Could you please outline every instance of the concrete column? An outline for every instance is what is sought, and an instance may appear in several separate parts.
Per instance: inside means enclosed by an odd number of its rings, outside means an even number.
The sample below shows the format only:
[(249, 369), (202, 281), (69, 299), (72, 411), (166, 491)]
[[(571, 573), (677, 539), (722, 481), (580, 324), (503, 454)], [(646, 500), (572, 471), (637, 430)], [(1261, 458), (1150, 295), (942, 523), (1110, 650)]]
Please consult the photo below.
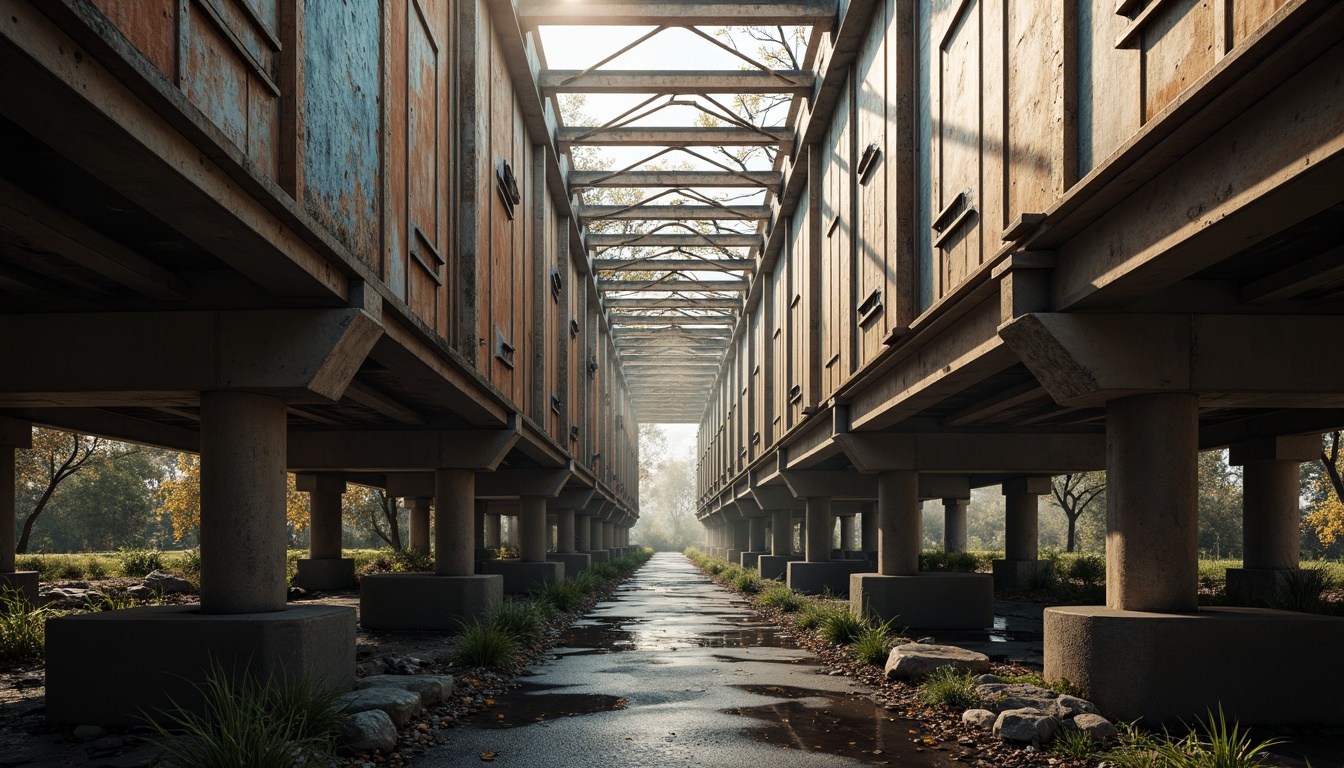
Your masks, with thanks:
[(878, 519), (875, 504), (866, 504), (861, 515), (861, 535), (860, 549), (866, 552), (875, 552), (878, 548)]
[(1107, 607), (1120, 610), (1166, 612), (1192, 612), (1198, 609), (1196, 588), (1198, 572), (1197, 517), (1198, 396), (1163, 393), (1120, 398), (1107, 403)]
[(200, 418), (201, 475), (200, 490), (201, 613), (212, 614), (239, 614), (283, 611), (287, 598), (285, 509), (286, 503), (286, 404), (281, 398), (242, 392), (220, 391), (201, 393)]
[(840, 516), (840, 534), (839, 549), (843, 552), (851, 551), (855, 549), (855, 516), (852, 514)]
[(502, 533), (502, 517), (499, 515), (487, 513), (485, 524), (485, 547), (489, 549), (499, 549), (501, 545)]
[(16, 448), (8, 445), (0, 444), (0, 573), (11, 573), (15, 572), (16, 520)]
[(767, 518), (763, 517), (753, 517), (749, 519), (749, 549), (753, 552), (761, 552), (765, 551), (767, 546), (766, 535), (766, 524)]
[(775, 510), (772, 514), (771, 555), (792, 555), (792, 529), (791, 512), (787, 510)]
[(591, 545), (591, 550), (602, 550), (606, 548), (603, 545), (603, 521), (597, 517), (591, 517), (589, 522)]
[(967, 517), (969, 499), (943, 498), (945, 522), (944, 545), (946, 552), (965, 552), (967, 548)]
[(1243, 470), (1243, 566), (1248, 569), (1284, 570), (1299, 568), (1300, 558), (1299, 462), (1294, 461), (1274, 460), (1245, 463)]
[(919, 574), (919, 558), (921, 547), (921, 510), (918, 487), (918, 473), (914, 471), (890, 471), (879, 475), (878, 496), (878, 532), (879, 574), (885, 576), (912, 576)]
[(439, 468), (435, 473), (436, 487), (434, 528), (434, 573), (440, 576), (469, 576), (475, 573), (474, 549), (472, 541), (472, 531), (474, 527), (475, 497), (475, 472), (471, 470)]
[(576, 549), (576, 514), (574, 510), (560, 510), (557, 514), (558, 533), (557, 538), (557, 553), (574, 553)]
[(488, 502), (483, 500), (476, 500), (474, 507), (473, 536), (472, 545), (474, 549), (484, 548), (484, 543), (486, 536), (486, 519), (488, 516)]
[(547, 550), (546, 499), (542, 497), (522, 497), (521, 502), (518, 536), (519, 558), (521, 562), (545, 562)]
[(814, 497), (805, 499), (805, 562), (829, 562), (831, 553), (833, 526), (831, 512), (831, 502), (829, 497)]
[(1035, 562), (1038, 558), (1039, 552), (1038, 495), (1027, 492), (1005, 485), (1005, 559), (1011, 561), (1026, 561)]
[(342, 555), (342, 533), (341, 514), (342, 496), (345, 490), (345, 482), (332, 478), (320, 478), (317, 490), (309, 491), (310, 513), (310, 558), (315, 560), (324, 559), (340, 559)]
[(613, 549), (615, 545), (614, 540), (614, 523), (611, 521), (602, 521), (602, 535), (603, 549), (609, 550)]
[(732, 541), (730, 548), (741, 551), (748, 551), (750, 548), (750, 528), (748, 519), (739, 520), (732, 524)]
[(591, 551), (592, 547), (591, 526), (589, 517), (576, 515), (572, 522), (575, 529), (575, 546), (577, 551), (581, 553)]
[(410, 499), (409, 524), (409, 545), (411, 550), (427, 554), (430, 550), (430, 519), (432, 499), (428, 497), (414, 497)]

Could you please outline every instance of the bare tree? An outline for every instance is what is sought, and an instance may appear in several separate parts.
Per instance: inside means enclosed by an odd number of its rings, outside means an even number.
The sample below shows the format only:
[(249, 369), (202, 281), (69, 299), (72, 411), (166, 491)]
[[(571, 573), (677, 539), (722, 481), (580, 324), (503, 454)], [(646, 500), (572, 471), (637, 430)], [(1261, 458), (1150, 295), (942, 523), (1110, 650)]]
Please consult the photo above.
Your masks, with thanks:
[(1068, 521), (1066, 551), (1073, 552), (1075, 548), (1077, 521), (1105, 491), (1105, 475), (1101, 472), (1085, 472), (1074, 474), (1068, 474), (1052, 478), (1051, 485), (1052, 495), (1056, 503), (1064, 513)]

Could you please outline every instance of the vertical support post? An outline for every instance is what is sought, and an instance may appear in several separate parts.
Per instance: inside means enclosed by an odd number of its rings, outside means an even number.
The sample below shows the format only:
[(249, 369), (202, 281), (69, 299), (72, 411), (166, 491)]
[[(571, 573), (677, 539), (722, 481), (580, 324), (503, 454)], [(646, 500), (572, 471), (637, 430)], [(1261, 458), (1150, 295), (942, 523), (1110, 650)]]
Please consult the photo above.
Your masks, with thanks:
[(840, 535), (839, 548), (842, 553), (854, 550), (855, 546), (855, 516), (851, 514), (840, 516)]
[(589, 522), (591, 543), (592, 550), (597, 551), (605, 549), (603, 545), (603, 521), (599, 518), (595, 516), (590, 518)]
[(0, 573), (14, 573), (16, 566), (16, 448), (10, 445), (0, 444)]
[(485, 524), (485, 546), (489, 549), (499, 549), (501, 545), (502, 535), (502, 516), (495, 514), (491, 514), (487, 512)]
[(201, 393), (200, 417), (201, 475), (201, 612), (209, 614), (239, 614), (283, 611), (287, 598), (285, 513), (286, 497), (286, 407), (283, 399), (245, 392), (219, 391)]
[(315, 560), (340, 559), (342, 555), (341, 536), (342, 531), (341, 518), (342, 496), (345, 490), (345, 482), (329, 478), (318, 478), (318, 482), (314, 490), (309, 491), (310, 519), (310, 558)]
[(417, 552), (428, 554), (430, 550), (430, 519), (432, 499), (428, 497), (415, 497), (410, 500), (409, 525), (410, 529), (409, 540), (410, 549)]
[(1246, 569), (1287, 570), (1298, 568), (1300, 563), (1299, 465), (1296, 461), (1270, 460), (1245, 463), (1243, 470), (1243, 564)]
[(829, 497), (810, 497), (805, 500), (805, 562), (829, 562), (831, 557), (833, 525), (831, 513), (831, 501)]
[(878, 548), (878, 519), (875, 503), (867, 503), (861, 513), (860, 549), (866, 552), (876, 552)]
[(576, 515), (574, 522), (576, 534), (576, 548), (578, 552), (584, 553), (592, 550), (592, 543), (590, 518), (587, 516), (580, 516)]
[(918, 487), (918, 472), (902, 470), (882, 473), (879, 477), (878, 494), (878, 532), (879, 574), (885, 576), (910, 576), (918, 574), (921, 536), (921, 510)]
[(474, 574), (475, 568), (471, 534), (474, 524), (475, 492), (475, 474), (474, 470), (440, 468), (435, 470), (434, 573), (440, 576), (469, 576)]
[(1198, 395), (1165, 392), (1121, 398), (1107, 402), (1107, 607), (1121, 611), (1192, 612), (1198, 609), (1196, 584), (1198, 575), (1197, 506)]
[(576, 513), (573, 509), (558, 510), (557, 517), (557, 552), (563, 554), (575, 553), (576, 540)]
[(766, 517), (753, 517), (748, 519), (749, 529), (749, 551), (756, 552), (761, 552), (766, 550)]
[(967, 521), (968, 499), (943, 498), (945, 531), (944, 536), (944, 547), (946, 552), (965, 552), (967, 548)]
[(1005, 497), (1005, 560), (1036, 563), (1039, 553), (1039, 495), (1030, 492), (1019, 483), (1006, 483), (1002, 486)]
[(775, 510), (772, 514), (771, 555), (792, 555), (792, 527), (791, 512), (787, 510)]
[(528, 496), (521, 499), (518, 536), (519, 558), (521, 562), (546, 562), (547, 541), (546, 498)]
[(489, 501), (481, 500), (476, 500), (474, 507), (473, 542), (472, 543), (473, 549), (481, 549), (485, 547), (486, 533)]

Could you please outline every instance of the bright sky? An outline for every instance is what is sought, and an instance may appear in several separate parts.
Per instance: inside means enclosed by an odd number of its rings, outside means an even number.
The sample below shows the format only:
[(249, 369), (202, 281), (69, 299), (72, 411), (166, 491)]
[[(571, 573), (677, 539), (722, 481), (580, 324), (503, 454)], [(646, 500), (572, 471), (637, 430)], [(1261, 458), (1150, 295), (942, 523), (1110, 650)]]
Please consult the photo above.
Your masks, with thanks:
[(698, 426), (694, 424), (660, 424), (666, 436), (670, 455), (679, 455), (694, 458), (696, 445), (696, 437), (698, 430)]

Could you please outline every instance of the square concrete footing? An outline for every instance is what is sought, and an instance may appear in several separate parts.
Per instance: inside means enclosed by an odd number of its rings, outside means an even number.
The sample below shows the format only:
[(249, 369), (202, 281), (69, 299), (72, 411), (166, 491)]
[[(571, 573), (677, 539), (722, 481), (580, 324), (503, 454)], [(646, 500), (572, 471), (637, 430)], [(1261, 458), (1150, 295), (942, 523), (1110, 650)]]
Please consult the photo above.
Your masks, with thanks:
[(503, 576), (503, 590), (505, 594), (526, 594), (535, 587), (551, 582), (561, 582), (565, 577), (565, 565), (560, 562), (525, 562), (514, 560), (497, 560), (483, 563), (483, 573)]
[(1221, 705), (1229, 722), (1237, 718), (1242, 725), (1344, 725), (1344, 707), (1339, 706), (1339, 691), (1344, 689), (1344, 665), (1329, 663), (1344, 645), (1344, 618), (1250, 608), (1208, 607), (1186, 614), (1165, 614), (1116, 610), (1097, 606), (1048, 607), (1044, 613), (1044, 674), (1047, 680), (1067, 679), (1114, 722), (1142, 719), (1148, 725), (1193, 723)]
[(1271, 600), (1279, 589), (1286, 581), (1292, 571), (1285, 569), (1261, 569), (1227, 568), (1226, 573), (1226, 587), (1225, 591), (1229, 604), (1240, 606), (1263, 607)]
[(870, 563), (862, 561), (844, 560), (836, 560), (825, 562), (791, 562), (787, 564), (786, 578), (789, 589), (806, 594), (820, 594), (827, 590), (839, 596), (847, 596), (850, 588), (850, 576), (857, 573), (871, 572), (875, 569)]
[(885, 576), (873, 573), (855, 573), (850, 578), (849, 593), (852, 610), (866, 616), (874, 616), (880, 621), (891, 621), (894, 627), (922, 630), (968, 630), (992, 627), (994, 622), (994, 585), (992, 577), (987, 574), (943, 573), (922, 573), (910, 576)]
[(176, 704), (199, 713), (204, 703), (196, 686), (204, 683), (212, 661), (233, 673), (249, 672), (260, 681), (307, 677), (324, 686), (343, 691), (353, 686), (354, 674), (356, 615), (352, 608), (321, 605), (294, 606), (272, 613), (228, 615), (200, 614), (198, 605), (150, 606), (48, 619), (46, 626), (46, 716), (51, 724), (121, 726), (143, 725), (141, 713), (152, 714)]
[(762, 554), (758, 560), (758, 567), (761, 578), (766, 579), (782, 580), (786, 578), (786, 567), (788, 563), (803, 561), (803, 555), (782, 555)]
[(611, 559), (608, 550), (591, 550), (587, 553), (590, 557), (590, 563), (593, 564), (607, 562)]
[(0, 589), (14, 590), (22, 593), (30, 604), (36, 605), (39, 592), (39, 575), (37, 571), (15, 571), (17, 572), (0, 573)]
[(1046, 573), (1053, 571), (1053, 563), (1047, 560), (1028, 561), (1006, 560), (993, 560), (992, 567), (994, 588), (999, 591), (1016, 592), (1025, 591), (1031, 588), (1033, 579), (1044, 578)]
[(750, 551), (744, 552), (740, 555), (739, 563), (742, 568), (759, 568), (758, 560), (761, 556), (770, 554), (766, 551)]
[(317, 559), (306, 558), (297, 560), (297, 572), (294, 585), (310, 591), (336, 591), (353, 590), (356, 586), (354, 560), (349, 558)]
[(876, 563), (878, 558), (878, 553), (875, 551), (855, 550), (845, 551), (845, 558), (848, 559), (866, 561)]
[(566, 578), (572, 577), (588, 569), (591, 562), (590, 555), (585, 553), (548, 553), (548, 561), (562, 563), (564, 567), (564, 573)]
[(725, 551), (724, 559), (731, 564), (739, 564), (743, 550), (729, 549)]
[(487, 548), (476, 548), (474, 554), (474, 561), (482, 561), (494, 559), (496, 554), (496, 550)]
[(500, 575), (440, 576), (429, 573), (388, 573), (365, 576), (360, 581), (360, 623), (365, 629), (382, 630), (456, 630), (461, 624), (486, 615), (503, 603), (503, 579)]

